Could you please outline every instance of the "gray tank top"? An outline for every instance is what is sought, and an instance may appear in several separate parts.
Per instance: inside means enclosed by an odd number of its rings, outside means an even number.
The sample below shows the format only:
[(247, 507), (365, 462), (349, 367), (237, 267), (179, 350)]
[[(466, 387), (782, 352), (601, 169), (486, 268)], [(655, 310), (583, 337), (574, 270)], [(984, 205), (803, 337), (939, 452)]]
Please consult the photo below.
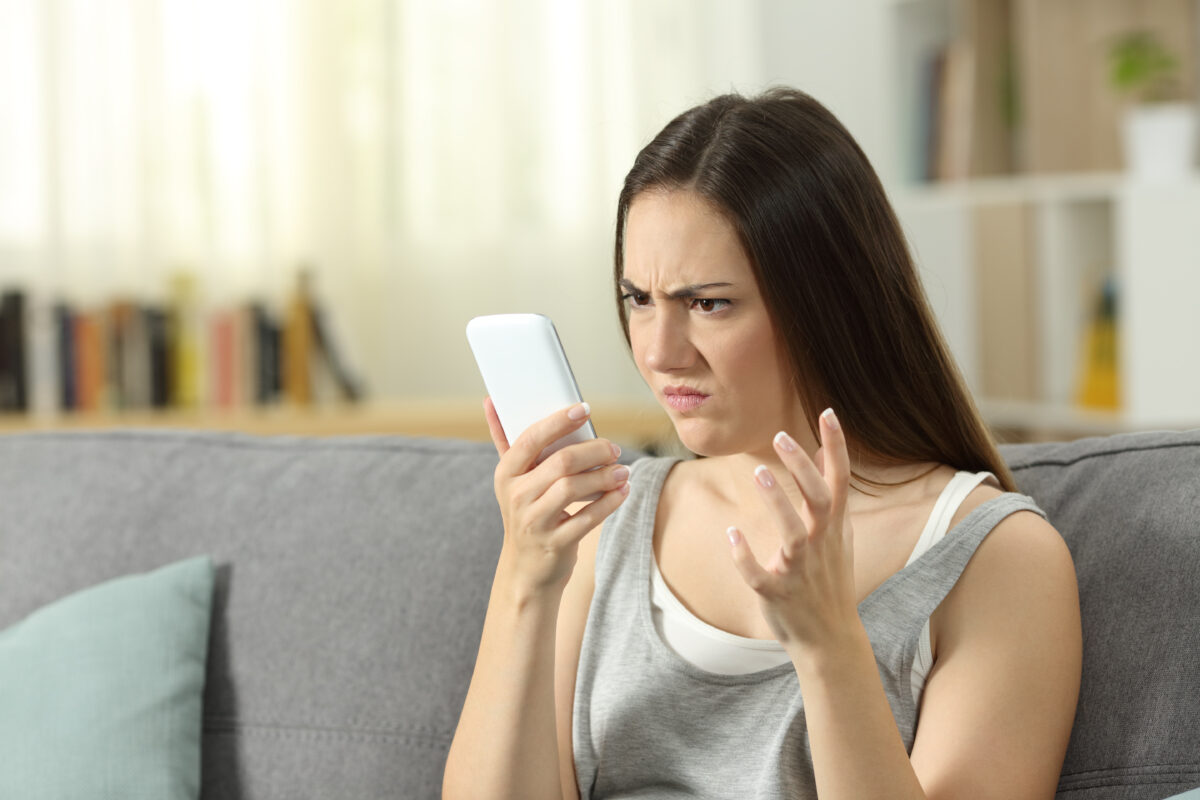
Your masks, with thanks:
[[(573, 707), (573, 750), (581, 798), (632, 798), (660, 800), (671, 798), (732, 798), (760, 800), (816, 798), (804, 711), (797, 679), (791, 663), (744, 675), (724, 675), (706, 672), (673, 653), (652, 623), (650, 604), (652, 541), (658, 500), (665, 477), (677, 458), (641, 459), (633, 465), (630, 496), (605, 523), (598, 546), (594, 592), (581, 649)], [(874, 650), (882, 682), (906, 749), (911, 752), (918, 720), (909, 675), (924, 623), (954, 585), (981, 541), (1002, 519), (1019, 510), (1045, 514), (1026, 494), (1006, 493), (980, 504), (923, 556), (890, 577), (860, 603), (858, 610)]]

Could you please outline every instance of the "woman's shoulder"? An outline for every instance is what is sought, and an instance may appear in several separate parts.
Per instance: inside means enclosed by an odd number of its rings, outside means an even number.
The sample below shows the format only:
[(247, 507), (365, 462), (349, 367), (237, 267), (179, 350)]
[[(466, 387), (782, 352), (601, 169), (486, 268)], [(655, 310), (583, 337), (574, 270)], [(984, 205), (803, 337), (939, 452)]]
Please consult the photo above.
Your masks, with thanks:
[[(979, 618), (995, 616), (1011, 620), (1022, 614), (1037, 614), (1045, 610), (1049, 597), (1057, 597), (1060, 610), (1066, 612), (1077, 601), (1074, 563), (1063, 537), (1044, 516), (1031, 508), (1021, 508), (1006, 515), (988, 531), (935, 616), (935, 626), (953, 637), (955, 631), (979, 630)], [(1024, 498), (1020, 493), (1006, 491), (991, 479), (982, 482), (969, 493), (952, 517), (951, 528), (981, 506), (1002, 497)]]
[(630, 482), (632, 489), (630, 498), (636, 503), (652, 502), (660, 509), (681, 486), (689, 483), (697, 460), (680, 458), (675, 456), (643, 456), (630, 464), (631, 471)]
[(915, 767), (944, 775), (950, 768), (995, 783), (994, 753), (969, 735), (986, 724), (990, 741), (1001, 741), (1012, 762), (1041, 767), (1042, 777), (1026, 771), (1018, 777), (1027, 782), (1044, 779), (1051, 788), (1065, 752), (1079, 686), (1082, 652), (1079, 598), (1073, 562), (1063, 539), (1051, 523), (1034, 511), (1022, 509), (1006, 515), (985, 535), (954, 587), (934, 613), (931, 626), (934, 661), (921, 701), (921, 721), (912, 753)]
[[(1050, 564), (1061, 562), (1063, 553), (1069, 556), (1061, 535), (1042, 514), (1034, 502), (1032, 508), (1021, 508), (1006, 515), (994, 526), (980, 545), (972, 561), (982, 564), (979, 572), (1003, 571), (1015, 565), (1027, 566), (1029, 562), (1052, 556)], [(990, 472), (985, 478), (969, 492), (956, 510), (950, 523), (952, 528), (981, 506), (1002, 497), (1022, 499), (1028, 502), (1033, 499), (1018, 492), (1005, 491)]]
[(950, 522), (951, 530), (977, 508), (985, 503), (1005, 494), (1003, 490), (989, 478), (985, 480), (969, 492), (957, 508)]
[(632, 473), (630, 478), (645, 480), (651, 477), (662, 477), (665, 472), (677, 472), (676, 467), (691, 463), (690, 461), (685, 461), (676, 456), (644, 455), (637, 458), (630, 463)]
[[(985, 536), (968, 563), (954, 589), (946, 599), (947, 617), (958, 619), (966, 626), (977, 613), (997, 613), (1012, 614), (1023, 608), (1036, 614), (1050, 596), (1076, 595), (1075, 568), (1070, 552), (1061, 534), (1043, 515), (1030, 508), (1022, 508), (1004, 516)], [(1019, 498), (1024, 496), (1018, 493), (1005, 491), (997, 486), (982, 484), (969, 494), (955, 514), (955, 523), (983, 504), (1004, 496)]]

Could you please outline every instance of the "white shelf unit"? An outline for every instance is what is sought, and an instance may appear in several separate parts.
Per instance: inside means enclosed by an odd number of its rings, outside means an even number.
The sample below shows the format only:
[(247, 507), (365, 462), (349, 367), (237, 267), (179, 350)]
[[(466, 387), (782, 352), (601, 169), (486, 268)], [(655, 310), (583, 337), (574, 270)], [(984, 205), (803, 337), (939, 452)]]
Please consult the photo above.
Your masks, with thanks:
[[(1109, 166), (1088, 167), (1085, 174), (1065, 163), (1057, 173), (1011, 176), (1020, 166), (1061, 156), (1063, 141), (1033, 124), (1052, 125), (1061, 117), (1052, 97), (1088, 69), (1095, 70), (1101, 40), (1129, 20), (1156, 17), (1168, 6), (1188, 18), (1187, 0), (1158, 3), (1073, 1), (1099, 16), (1081, 20), (1076, 31), (1097, 37), (1092, 50), (1062, 49), (1054, 42), (1070, 11), (1065, 0), (889, 0), (833, 5), (812, 0), (768, 0), (762, 4), (770, 29), (787, 32), (787, 47), (771, 50), (770, 77), (811, 91), (847, 124), (879, 170), (911, 243), (934, 311), (987, 420), (998, 427), (1087, 435), (1146, 429), (1200, 427), (1200, 242), (1200, 176), (1184, 177), (1175, 185), (1136, 185)], [(971, 175), (1006, 175), (938, 184), (917, 183), (932, 53), (970, 32), (977, 37), (974, 96), (958, 116), (971, 120)], [(1121, 409), (1112, 413), (1079, 408), (1074, 402), (1088, 320), (1105, 274), (1116, 276)], [(1014, 283), (1026, 282), (1024, 303), (979, 297), (981, 268), (976, 250), (981, 218), (1005, 208), (1022, 207), (1021, 226), (1027, 241), (1024, 264), (1013, 264)], [(1029, 321), (1019, 331), (1022, 345), (1036, 342), (1036, 379), (1024, 399), (984, 391), (984, 352), (996, 353), (997, 341), (984, 335), (983, 317), (993, 322), (1008, 309)], [(1108, 102), (1100, 77), (1090, 72), (1092, 82), (1076, 91), (1099, 106), (1080, 119), (1095, 126)], [(1200, 13), (1189, 13), (1193, 23), (1169, 32), (1172, 43), (1200, 51)], [(992, 257), (986, 276), (993, 283), (1005, 260)], [(997, 85), (1012, 91), (1013, 107), (996, 98)], [(1021, 94), (1021, 78), (1036, 81), (1028, 98)], [(1023, 77), (1020, 69), (1045, 71)], [(1081, 54), (1094, 61), (1083, 68)]]
[[(994, 426), (1092, 436), (1131, 430), (1200, 427), (1200, 175), (1182, 176), (1176, 183), (1136, 183), (1119, 172), (978, 177), (943, 183), (922, 183), (919, 169), (931, 55), (963, 36), (976, 36), (975, 95), (959, 116), (970, 120), (972, 142), (985, 148), (984, 160), (972, 162), (972, 171), (1015, 170), (1045, 138), (1011, 125), (995, 96), (981, 101), (979, 91), (993, 91), (1002, 76), (1037, 81), (1036, 110), (1030, 95), (1015, 102), (1046, 122), (1049, 85), (1062, 92), (1064, 76), (1021, 76), (1021, 70), (1049, 62), (1032, 59), (1030, 47), (1047, 47), (1046, 34), (1036, 27), (1037, 0), (889, 0), (876, 6), (887, 40), (872, 68), (889, 91), (892, 152), (886, 177), (893, 202), (908, 237), (935, 313), (985, 417)], [(1087, 326), (1106, 275), (1116, 278), (1120, 410), (1104, 412), (1076, 405)], [(1002, 255), (980, 250), (989, 214), (1000, 213), (1025, 238), (1023, 258), (1007, 263)], [(1011, 363), (1030, 353), (1032, 379), (1009, 396), (994, 390), (996, 352)], [(1121, 9), (1111, 2), (1079, 25), (1101, 29), (1163, 9)], [(1022, 322), (1011, 329), (1012, 353), (996, 337), (996, 321), (1007, 309)], [(1200, 20), (1192, 34), (1180, 33), (1174, 43), (1200, 50)], [(1062, 6), (1050, 15), (1061, 23)], [(1013, 61), (1003, 67), (1005, 47)]]
[[(1089, 434), (1161, 428), (1200, 428), (1200, 199), (1200, 177), (1169, 184), (1140, 184), (1118, 175), (993, 179), (893, 191), (893, 199), (915, 254), (932, 303), (966, 377), (989, 421), (1000, 426), (1041, 428)], [(1031, 227), (1032, 309), (1018, 309), (1034, 322), (1033, 336), (1039, 353), (1037, 397), (1020, 399), (991, 396), (983, 391), (980, 320), (984, 304), (997, 298), (980, 296), (976, 228), (980, 210), (1017, 205), (1028, 210)], [(1092, 310), (1089, 288), (1098, 289), (1106, 272), (1116, 276), (1120, 411), (1106, 413), (1077, 407), (1074, 402), (1087, 321)]]

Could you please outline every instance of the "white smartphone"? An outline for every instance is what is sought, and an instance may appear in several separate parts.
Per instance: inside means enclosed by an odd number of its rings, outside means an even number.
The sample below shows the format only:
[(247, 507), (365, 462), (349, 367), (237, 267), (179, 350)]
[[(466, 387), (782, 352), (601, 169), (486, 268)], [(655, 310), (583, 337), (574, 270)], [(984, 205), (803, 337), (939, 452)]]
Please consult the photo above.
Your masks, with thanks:
[[(512, 443), (531, 425), (558, 410), (583, 400), (554, 325), (548, 317), (538, 314), (501, 314), (475, 317), (466, 326), (467, 338), (508, 442)], [(539, 458), (539, 462), (562, 447), (596, 438), (596, 433), (590, 418), (583, 426), (545, 448)]]

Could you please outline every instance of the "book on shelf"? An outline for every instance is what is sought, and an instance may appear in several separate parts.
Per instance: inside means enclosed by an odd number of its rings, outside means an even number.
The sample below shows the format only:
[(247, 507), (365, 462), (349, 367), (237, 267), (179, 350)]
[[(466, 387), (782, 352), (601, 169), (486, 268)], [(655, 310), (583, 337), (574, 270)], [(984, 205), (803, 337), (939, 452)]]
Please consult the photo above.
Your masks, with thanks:
[(266, 404), (276, 401), (280, 396), (282, 390), (280, 364), (280, 325), (270, 314), (262, 303), (252, 302), (249, 307), (253, 334), (252, 340), (256, 354), (251, 363), (255, 371), (254, 391), (254, 401), (259, 404)]
[(289, 401), (298, 405), (309, 405), (313, 398), (312, 368), (313, 340), (311, 285), (310, 272), (303, 270), (297, 275), (296, 284), (287, 304), (282, 331), (282, 374), (284, 394)]
[(213, 313), (209, 318), (209, 357), (211, 395), (210, 400), (215, 408), (230, 408), (238, 403), (237, 395), (239, 388), (236, 372), (236, 348), (234, 324), (234, 315), (232, 311), (222, 310)]
[(945, 49), (936, 49), (923, 61), (919, 78), (919, 91), (916, 140), (917, 144), (916, 161), (916, 175), (920, 181), (936, 181), (936, 176), (940, 129), (938, 124), (941, 114), (941, 85), (945, 62)]
[(1116, 410), (1121, 407), (1119, 374), (1117, 314), (1118, 293), (1115, 278), (1108, 275), (1095, 303), (1095, 308), (1084, 335), (1077, 389), (1076, 404), (1085, 408), (1109, 410)]
[(108, 407), (107, 354), (104, 343), (109, 334), (104, 312), (97, 310), (85, 310), (73, 313), (71, 333), (76, 356), (75, 363), (76, 409), (83, 411), (96, 411)]
[(935, 178), (940, 181), (963, 180), (969, 176), (971, 164), (972, 125), (975, 71), (975, 59), (973, 47), (967, 41), (957, 40), (946, 47), (940, 78), (937, 126), (939, 130), (937, 141)]
[(29, 387), (29, 405), (27, 410), (31, 413), (43, 416), (57, 409), (61, 392), (58, 368), (57, 318), (55, 304), (35, 292), (28, 295), (27, 317), (24, 328), (26, 361), (26, 377)]
[(119, 300), (112, 303), (109, 313), (110, 334), (108, 338), (110, 356), (108, 378), (113, 389), (112, 404), (116, 409), (146, 408), (152, 405), (152, 383), (148, 325), (144, 309), (130, 300)]
[(294, 291), (290, 299), (282, 331), (282, 377), (285, 397), (298, 404), (305, 405), (328, 393), (328, 385), (342, 401), (355, 402), (363, 396), (363, 389), (346, 360), (331, 319), (314, 299), (311, 274), (303, 269), (298, 275)]
[(24, 293), (18, 290), (9, 290), (0, 294), (0, 410), (13, 411), (24, 411), (28, 409), (28, 386), (26, 362), (26, 299)]
[(918, 174), (925, 180), (931, 182), (966, 179), (971, 170), (975, 80), (975, 53), (972, 44), (965, 40), (957, 40), (929, 52), (922, 69), (918, 119)]
[(149, 389), (149, 407), (159, 409), (168, 407), (170, 403), (171, 346), (169, 340), (168, 314), (164, 309), (145, 305), (142, 309), (146, 338), (146, 354)]
[(57, 369), (61, 393), (59, 399), (59, 408), (63, 410), (73, 410), (77, 409), (76, 370), (77, 357), (73, 332), (73, 312), (68, 304), (60, 301), (54, 304), (54, 325), (57, 342)]
[(1041, 334), (1038, 316), (1035, 222), (1033, 210), (1021, 201), (980, 206), (972, 210), (972, 242), (977, 302), (982, 394), (987, 398), (1036, 402), (1043, 396), (1041, 376)]
[(168, 343), (170, 354), (168, 365), (170, 369), (168, 381), (171, 407), (191, 408), (200, 405), (202, 394), (201, 350), (202, 322), (199, 315), (197, 291), (195, 278), (188, 272), (178, 272), (171, 278), (167, 314)]
[(314, 304), (310, 308), (312, 326), (316, 345), (315, 350), (321, 363), (332, 379), (341, 400), (351, 402), (359, 400), (363, 394), (361, 382), (346, 360), (340, 337), (336, 334), (331, 317), (321, 308)]
[[(206, 312), (200, 310), (189, 287), (181, 283), (168, 304), (154, 305), (123, 298), (85, 309), (60, 299), (33, 296), (22, 290), (0, 291), (0, 411), (41, 413), (205, 407), (228, 409), (288, 402), (309, 403), (336, 398), (353, 403), (363, 397), (363, 389), (340, 353), (328, 313), (309, 296), (294, 307), (286, 320), (272, 312), (264, 301), (252, 300)], [(306, 402), (283, 382), (287, 371), (285, 337), (290, 342), (292, 358), (298, 358), (297, 341), (306, 347), (303, 363), (309, 371)], [(287, 324), (304, 326), (299, 335), (284, 331)], [(31, 409), (31, 386), (39, 399)]]

